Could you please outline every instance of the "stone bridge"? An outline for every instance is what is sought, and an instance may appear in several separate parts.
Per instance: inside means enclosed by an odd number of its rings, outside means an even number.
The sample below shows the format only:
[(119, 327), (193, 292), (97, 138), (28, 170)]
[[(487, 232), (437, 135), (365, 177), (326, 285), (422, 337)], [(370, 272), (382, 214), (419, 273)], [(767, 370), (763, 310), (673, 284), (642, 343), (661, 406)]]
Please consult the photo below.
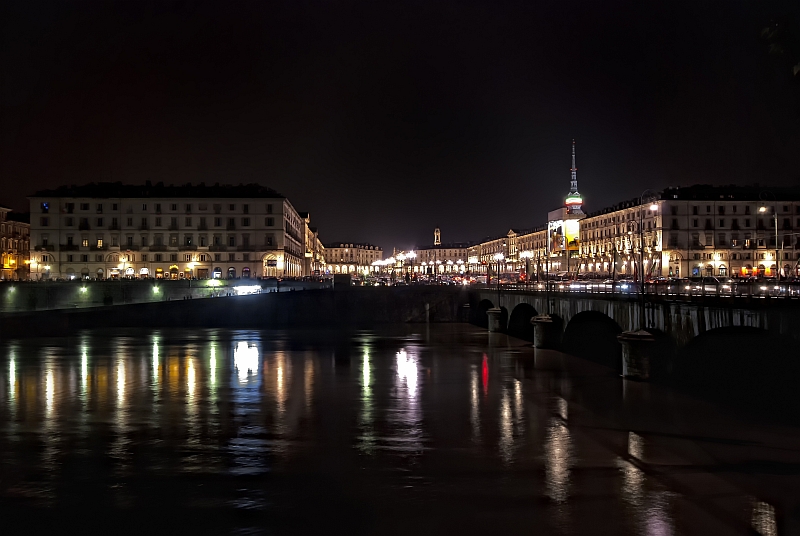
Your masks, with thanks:
[[(795, 382), (800, 376), (800, 358), (797, 351), (800, 346), (800, 301), (777, 298), (757, 298), (742, 300), (715, 296), (692, 300), (649, 295), (645, 308), (646, 327), (657, 334), (671, 375), (676, 374), (687, 382), (696, 378), (706, 386), (714, 382), (736, 385), (748, 378), (757, 383), (774, 384), (776, 375)], [(538, 314), (551, 313), (561, 325), (563, 335), (561, 348), (569, 353), (594, 360), (619, 370), (621, 362), (621, 349), (617, 336), (622, 332), (642, 328), (638, 295), (584, 295), (576, 293), (549, 293), (549, 307), (545, 293), (540, 291), (500, 291), (486, 287), (470, 294), (470, 321), (478, 325), (487, 326), (487, 309), (499, 306), (501, 310), (501, 328), (509, 334), (527, 340), (533, 340), (533, 328), (529, 320)]]

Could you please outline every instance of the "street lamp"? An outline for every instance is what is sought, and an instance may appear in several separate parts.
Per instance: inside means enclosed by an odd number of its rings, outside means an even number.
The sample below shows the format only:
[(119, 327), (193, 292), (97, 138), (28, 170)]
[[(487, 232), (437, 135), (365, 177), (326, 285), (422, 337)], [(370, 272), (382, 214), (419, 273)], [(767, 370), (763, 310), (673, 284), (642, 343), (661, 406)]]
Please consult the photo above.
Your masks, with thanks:
[(504, 254), (501, 252), (499, 252), (494, 255), (494, 259), (496, 260), (497, 264), (497, 283), (498, 299), (498, 303), (497, 307), (500, 308), (500, 263), (504, 258)]
[(410, 269), (411, 279), (413, 282), (414, 276), (414, 269), (413, 271), (414, 258), (416, 257), (416, 253), (412, 250), (406, 254), (406, 258), (410, 259)]
[[(642, 329), (646, 329), (647, 325), (645, 317), (645, 285), (644, 262), (644, 250), (643, 231), (644, 225), (645, 196), (648, 195), (652, 199), (657, 193), (649, 189), (645, 189), (640, 196), (639, 217), (639, 242), (640, 260), (639, 265), (640, 303), (640, 320)], [(648, 208), (655, 213), (658, 209), (658, 205), (656, 201), (652, 200)]]
[(530, 260), (533, 255), (532, 251), (527, 250), (523, 251), (519, 254), (520, 257), (525, 259), (526, 273), (526, 288), (529, 288), (530, 278)]
[(767, 206), (763, 203), (765, 195), (771, 195), (773, 203), (773, 213), (775, 237), (775, 260), (776, 272), (775, 276), (777, 282), (779, 279), (780, 270), (779, 263), (780, 262), (778, 246), (778, 226), (777, 209), (776, 205), (777, 201), (774, 193), (767, 191), (762, 191), (759, 196), (762, 201), (762, 203), (759, 209), (759, 213), (763, 214), (767, 214)]

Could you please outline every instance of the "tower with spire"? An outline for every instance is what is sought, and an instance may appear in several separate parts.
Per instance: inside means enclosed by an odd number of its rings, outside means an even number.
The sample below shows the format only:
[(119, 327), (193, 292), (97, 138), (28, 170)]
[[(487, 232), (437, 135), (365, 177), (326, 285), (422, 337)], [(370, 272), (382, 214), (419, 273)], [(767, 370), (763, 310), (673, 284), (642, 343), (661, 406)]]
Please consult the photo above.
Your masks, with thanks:
[(572, 162), (571, 173), (570, 190), (568, 195), (565, 200), (566, 209), (568, 214), (584, 214), (582, 210), (582, 197), (578, 191), (577, 180), (576, 153), (575, 150), (575, 141), (573, 138), (572, 143)]

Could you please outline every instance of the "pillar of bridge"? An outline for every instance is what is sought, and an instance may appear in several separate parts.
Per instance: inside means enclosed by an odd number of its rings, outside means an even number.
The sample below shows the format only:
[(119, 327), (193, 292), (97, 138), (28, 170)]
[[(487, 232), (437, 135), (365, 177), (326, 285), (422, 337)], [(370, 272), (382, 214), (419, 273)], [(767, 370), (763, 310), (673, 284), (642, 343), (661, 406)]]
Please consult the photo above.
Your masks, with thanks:
[(498, 307), (493, 307), (486, 311), (488, 318), (488, 328), (489, 332), (501, 332), (502, 328), (501, 324), (502, 310)]
[(639, 330), (635, 331), (628, 331), (621, 333), (618, 337), (622, 347), (622, 376), (627, 379), (642, 381), (649, 381), (652, 377), (654, 361), (656, 357), (657, 350), (656, 339), (653, 334), (645, 330)]
[(534, 327), (534, 347), (541, 349), (552, 349), (556, 348), (560, 345), (562, 336), (563, 322), (559, 317), (546, 314), (531, 317), (531, 322)]

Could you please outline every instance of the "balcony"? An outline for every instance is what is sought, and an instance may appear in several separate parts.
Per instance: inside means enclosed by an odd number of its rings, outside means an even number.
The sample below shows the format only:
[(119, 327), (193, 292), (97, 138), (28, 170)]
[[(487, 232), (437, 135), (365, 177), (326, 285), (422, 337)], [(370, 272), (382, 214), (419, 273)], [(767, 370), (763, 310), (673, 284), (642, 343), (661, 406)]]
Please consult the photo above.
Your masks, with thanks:
[(129, 245), (120, 246), (120, 250), (124, 249), (126, 251), (138, 251), (140, 250), (140, 246), (131, 244)]
[(178, 250), (181, 251), (196, 251), (198, 246), (194, 245), (188, 245), (184, 244), (179, 246), (178, 245)]
[(149, 225), (140, 225), (138, 228), (139, 231), (143, 231), (148, 230), (150, 229)]
[(77, 251), (79, 250), (79, 246), (75, 244), (67, 244), (65, 245), (63, 244), (58, 248), (62, 251)]
[(91, 226), (87, 223), (79, 223), (78, 228), (78, 229), (82, 231), (91, 229)]
[(93, 245), (89, 247), (90, 252), (91, 251), (106, 251), (108, 248), (108, 246), (104, 245), (100, 246), (96, 245)]
[(208, 247), (208, 251), (213, 252), (222, 252), (227, 251), (227, 246), (221, 245), (212, 245)]
[(226, 230), (236, 230), (236, 225), (234, 224), (230, 224), (230, 223), (226, 225)]
[(207, 224), (199, 224), (197, 228), (198, 230), (203, 231), (207, 231), (208, 229), (208, 228)]
[(121, 225), (112, 223), (108, 228), (110, 230), (114, 230), (118, 231), (120, 230), (120, 226)]
[(255, 246), (253, 245), (241, 245), (237, 247), (237, 251), (245, 251), (250, 252), (255, 251)]
[(168, 230), (173, 231), (177, 231), (179, 227), (178, 226), (177, 224), (170, 224), (168, 228)]
[(34, 246), (34, 251), (55, 251), (55, 245), (45, 244), (43, 245), (38, 245)]
[(167, 246), (160, 244), (156, 245), (153, 245), (149, 246), (149, 251), (154, 252), (163, 252), (167, 251)]

